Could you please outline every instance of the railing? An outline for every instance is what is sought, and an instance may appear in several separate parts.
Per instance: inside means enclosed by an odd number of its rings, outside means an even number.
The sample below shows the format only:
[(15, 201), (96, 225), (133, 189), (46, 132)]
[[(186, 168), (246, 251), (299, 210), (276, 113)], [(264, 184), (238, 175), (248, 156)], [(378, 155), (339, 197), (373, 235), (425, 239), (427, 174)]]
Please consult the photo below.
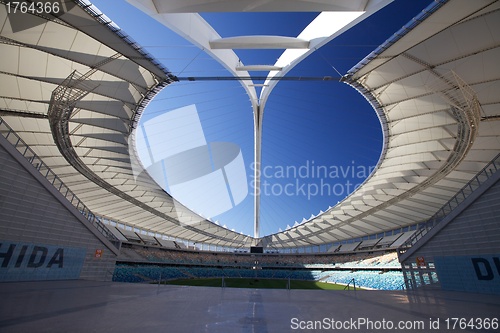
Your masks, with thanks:
[(8, 142), (12, 144), (21, 155), (26, 158), (31, 165), (44, 177), (83, 215), (88, 222), (92, 225), (118, 248), (119, 241), (98, 218), (85, 205), (62, 181), (36, 154), (18, 135), (0, 116), (0, 133)]
[(462, 188), (431, 217), (426, 223), (420, 224), (421, 227), (404, 243), (398, 248), (398, 252), (400, 255), (404, 253), (420, 239), (431, 229), (437, 225), (449, 214), (477, 189), (487, 180), (500, 169), (500, 154), (499, 154), (491, 161), (473, 178)]

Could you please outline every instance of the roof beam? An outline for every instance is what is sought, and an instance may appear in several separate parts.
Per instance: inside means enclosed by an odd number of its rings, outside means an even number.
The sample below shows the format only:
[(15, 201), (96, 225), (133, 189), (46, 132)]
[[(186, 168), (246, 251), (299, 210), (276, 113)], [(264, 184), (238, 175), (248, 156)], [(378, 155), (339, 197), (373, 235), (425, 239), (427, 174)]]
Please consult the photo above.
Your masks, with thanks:
[(159, 13), (187, 13), (210, 12), (311, 12), (334, 11), (365, 11), (377, 6), (382, 0), (338, 0), (332, 1), (310, 0), (269, 0), (265, 1), (243, 0), (225, 0), (217, 1), (195, 0), (128, 0), (131, 2), (136, 2), (154, 9)]
[(0, 116), (15, 116), (19, 117), (28, 118), (46, 119), (49, 117), (45, 114), (37, 112), (21, 111), (4, 109), (0, 109)]
[(271, 65), (244, 65), (240, 66), (236, 66), (236, 71), (263, 71), (280, 70), (283, 68), (282, 67)]
[(254, 36), (243, 36), (233, 37), (214, 39), (209, 42), (211, 49), (309, 49), (310, 42), (304, 39), (292, 37), (261, 35), (256, 35)]

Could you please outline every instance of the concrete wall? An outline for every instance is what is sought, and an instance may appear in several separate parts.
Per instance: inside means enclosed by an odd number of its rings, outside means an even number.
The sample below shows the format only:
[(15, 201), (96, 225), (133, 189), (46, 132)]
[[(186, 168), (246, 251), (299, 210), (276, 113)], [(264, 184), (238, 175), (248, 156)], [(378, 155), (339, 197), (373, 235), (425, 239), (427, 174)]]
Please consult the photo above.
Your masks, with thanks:
[(468, 207), (431, 238), (401, 264), (415, 264), (418, 258), (426, 263), (434, 263), (439, 280), (442, 289), (487, 293), (500, 294), (500, 181), (497, 181)]
[(109, 241), (96, 231), (64, 197), (2, 137), (0, 137), (0, 281), (44, 280), (67, 279), (111, 280), (116, 260), (117, 251)]

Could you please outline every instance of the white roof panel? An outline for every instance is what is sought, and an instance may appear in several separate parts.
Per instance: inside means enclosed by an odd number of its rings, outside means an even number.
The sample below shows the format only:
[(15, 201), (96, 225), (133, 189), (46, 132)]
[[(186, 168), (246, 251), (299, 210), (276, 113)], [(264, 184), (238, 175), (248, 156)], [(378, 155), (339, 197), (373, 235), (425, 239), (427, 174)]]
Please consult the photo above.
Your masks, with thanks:
[[(312, 245), (322, 242), (342, 240), (411, 225), (429, 218), (466, 182), (500, 152), (499, 104), (500, 70), (498, 63), (500, 56), (500, 19), (499, 4), (488, 0), (455, 0), (443, 4), (434, 2), (437, 9), (420, 23), (403, 32), (359, 64), (343, 79), (346, 83), (357, 86), (369, 100), (374, 101), (386, 132), (386, 142), (377, 171), (353, 194), (323, 214), (264, 240), (276, 248)], [(255, 240), (217, 225), (175, 205), (172, 198), (158, 187), (146, 174), (135, 175), (130, 159), (129, 138), (141, 107), (163, 87), (172, 81), (167, 71), (79, 6), (59, 18), (63, 23), (52, 22), (36, 16), (25, 16), (34, 26), (25, 30), (13, 32), (3, 4), (0, 8), (0, 36), (19, 44), (0, 43), (0, 81), (2, 118), (19, 134), (95, 213), (144, 230), (214, 244), (238, 247), (249, 247)], [(77, 89), (80, 93), (98, 87), (76, 103), (77, 107), (67, 119), (56, 112), (50, 115), (71, 134), (69, 139), (52, 132), (47, 116), (51, 94), (74, 71), (90, 77)], [(204, 8), (216, 10), (242, 9), (241, 4), (256, 6), (250, 2), (208, 4), (198, 1), (171, 3), (162, 0), (158, 9), (183, 11)], [(270, 1), (249, 10), (290, 10), (325, 7), (323, 3), (307, 1)], [(346, 1), (329, 4), (335, 7), (354, 10), (363, 4), (371, 8), (385, 5), (387, 1)], [(482, 109), (474, 111), (460, 93), (470, 88)], [(182, 129), (174, 129), (173, 141), (182, 135)], [(136, 0), (139, 5), (150, 6), (150, 0)], [(464, 141), (463, 133), (470, 133), (472, 143)], [(67, 151), (58, 148), (66, 144), (74, 148)], [(478, 121), (476, 129), (469, 126), (471, 121)], [(200, 144), (206, 143), (201, 135), (196, 142)], [(162, 129), (147, 127), (155, 131)]]

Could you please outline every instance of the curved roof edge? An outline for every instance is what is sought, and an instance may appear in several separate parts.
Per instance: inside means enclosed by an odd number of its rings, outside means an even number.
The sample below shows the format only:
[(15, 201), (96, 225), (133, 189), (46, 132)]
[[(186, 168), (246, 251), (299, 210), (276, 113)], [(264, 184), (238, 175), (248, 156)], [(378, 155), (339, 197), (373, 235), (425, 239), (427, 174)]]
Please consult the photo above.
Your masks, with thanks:
[[(136, 41), (127, 34), (115, 23), (110, 19), (88, 0), (74, 0), (76, 4), (97, 21), (107, 28), (127, 44), (131, 47), (153, 66), (147, 66), (143, 63), (139, 64), (145, 67), (149, 70), (159, 76), (159, 71), (161, 71), (164, 77), (174, 78), (171, 72), (148, 52), (141, 47)], [(102, 42), (98, 36), (92, 36)], [(137, 61), (137, 59), (130, 59), (133, 61)]]
[(350, 76), (354, 74), (359, 70), (370, 62), (387, 49), (394, 44), (421, 23), (428, 17), (449, 1), (447, 0), (434, 0), (434, 2), (432, 3), (409, 22), (405, 25), (382, 44), (364, 58), (354, 66), (347, 72), (346, 76)]

